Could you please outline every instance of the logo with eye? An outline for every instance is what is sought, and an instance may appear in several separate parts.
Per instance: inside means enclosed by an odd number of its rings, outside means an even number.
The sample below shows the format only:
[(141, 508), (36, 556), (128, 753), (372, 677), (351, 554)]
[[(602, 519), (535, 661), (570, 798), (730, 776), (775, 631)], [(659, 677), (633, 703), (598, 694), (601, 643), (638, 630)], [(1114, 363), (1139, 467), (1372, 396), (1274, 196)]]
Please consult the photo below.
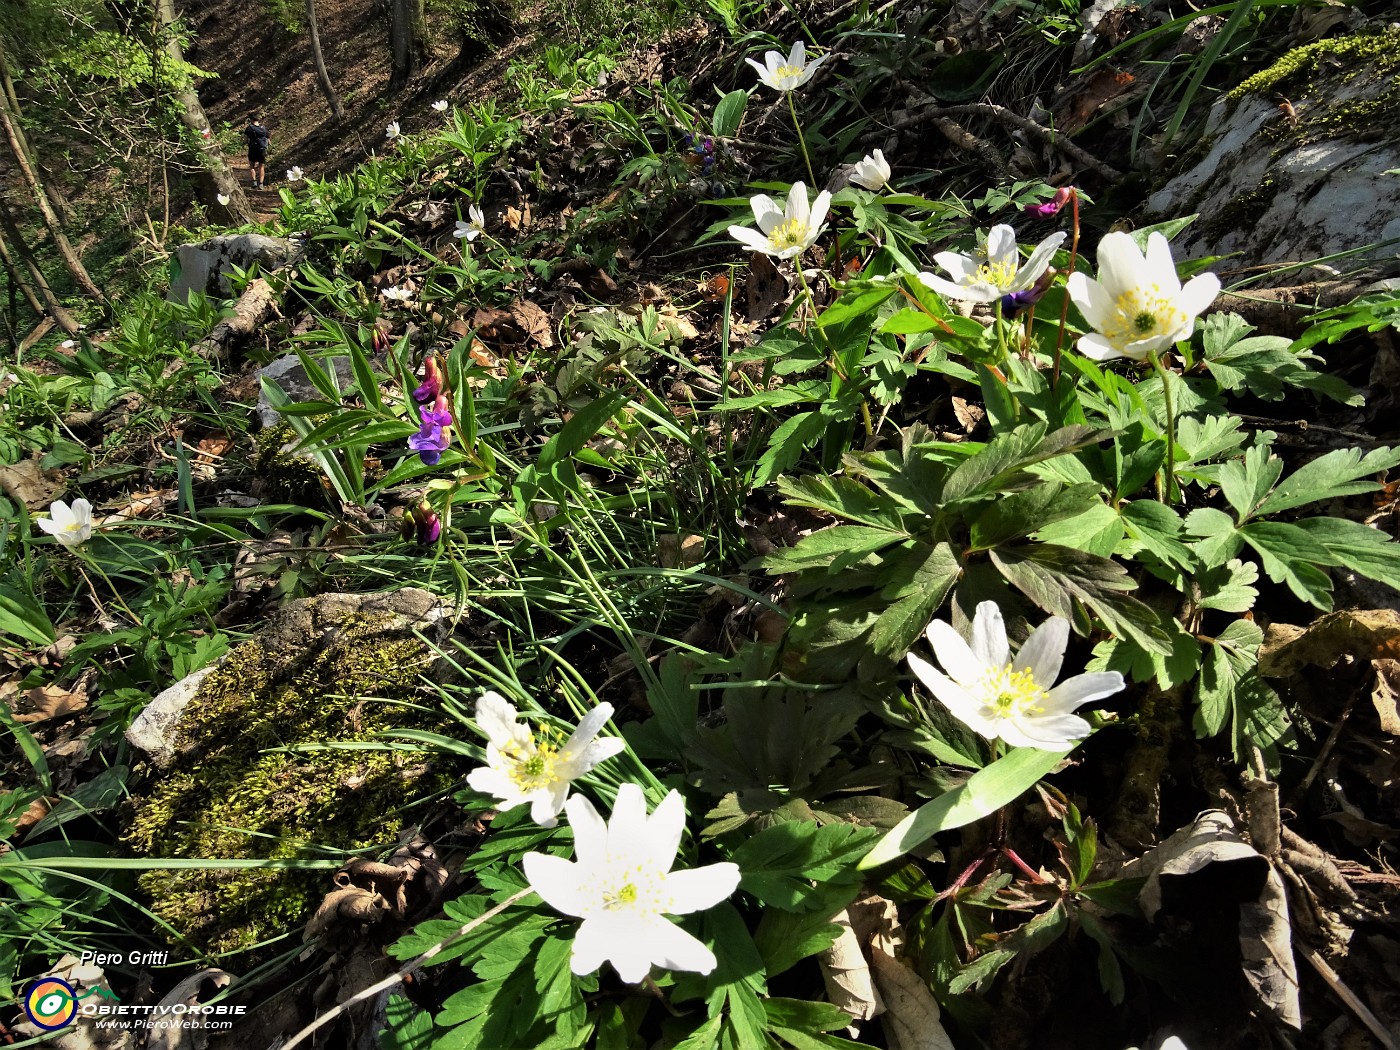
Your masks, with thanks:
[(30, 1020), (41, 1029), (51, 1031), (65, 1027), (71, 1023), (76, 1012), (77, 997), (72, 986), (65, 981), (54, 977), (47, 977), (34, 982), (28, 989), (24, 1003), (24, 1009)]

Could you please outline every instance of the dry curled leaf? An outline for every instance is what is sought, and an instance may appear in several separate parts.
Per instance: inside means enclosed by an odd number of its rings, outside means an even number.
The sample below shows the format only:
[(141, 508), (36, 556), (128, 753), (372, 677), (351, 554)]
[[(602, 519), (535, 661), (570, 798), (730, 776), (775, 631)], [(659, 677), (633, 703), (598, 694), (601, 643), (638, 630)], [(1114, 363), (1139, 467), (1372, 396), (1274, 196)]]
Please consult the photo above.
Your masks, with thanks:
[(46, 685), (28, 690), (24, 695), (28, 711), (14, 714), (15, 721), (23, 723), (35, 723), (52, 720), (60, 720), (85, 709), (88, 705), (86, 694), (71, 691), (55, 685)]

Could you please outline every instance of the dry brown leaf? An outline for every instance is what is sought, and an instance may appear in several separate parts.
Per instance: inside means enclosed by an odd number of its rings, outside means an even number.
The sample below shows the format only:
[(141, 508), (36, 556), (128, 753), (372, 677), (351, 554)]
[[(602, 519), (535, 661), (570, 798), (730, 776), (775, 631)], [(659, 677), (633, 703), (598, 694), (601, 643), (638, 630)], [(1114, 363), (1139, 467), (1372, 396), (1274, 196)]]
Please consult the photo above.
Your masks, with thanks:
[(663, 534), (658, 537), (658, 562), (661, 568), (691, 568), (703, 561), (705, 554), (704, 538), (695, 534)]
[(555, 345), (549, 315), (536, 303), (526, 300), (517, 300), (510, 306), (510, 311), (518, 325), (529, 339), (541, 348), (549, 348)]
[(871, 963), (877, 988), (887, 1010), (882, 1016), (882, 1023), (887, 1041), (892, 1050), (956, 1050), (941, 1022), (940, 1009), (927, 983), (909, 967), (888, 953), (877, 943), (871, 948)]
[(24, 695), (29, 709), (26, 713), (15, 713), (14, 720), (23, 723), (35, 723), (52, 720), (61, 720), (86, 708), (89, 704), (85, 693), (71, 692), (57, 685), (46, 685), (28, 690)]
[(1340, 611), (1324, 615), (1304, 630), (1285, 624), (1271, 624), (1259, 654), (1259, 672), (1267, 677), (1281, 678), (1289, 677), (1308, 666), (1331, 667), (1344, 655), (1350, 654), (1363, 659), (1400, 660), (1400, 614), (1388, 609)]
[(979, 406), (970, 403), (964, 398), (953, 396), (952, 401), (953, 412), (955, 417), (966, 433), (972, 433), (976, 428), (986, 417), (986, 411)]
[(0, 466), (0, 490), (14, 500), (25, 504), (31, 511), (45, 509), (66, 487), (55, 471), (52, 475), (43, 471), (38, 460), (31, 459), (12, 465)]
[(1371, 699), (1379, 718), (1382, 731), (1394, 736), (1400, 735), (1400, 715), (1397, 711), (1397, 698), (1400, 694), (1400, 661), (1389, 659), (1376, 659), (1371, 662), (1376, 674), (1376, 682), (1371, 694)]
[[(173, 1013), (158, 1014), (164, 1023), (153, 1030), (146, 1044), (147, 1050), (203, 1050), (209, 1044), (209, 1031), (201, 1014)], [(229, 972), (219, 969), (209, 968), (184, 979), (162, 999), (158, 1005), (172, 1010), (181, 1006), (187, 1007), (199, 1004), (201, 987), (207, 979), (218, 991), (230, 985), (236, 978)]]
[(751, 255), (749, 275), (746, 284), (747, 319), (752, 324), (768, 318), (778, 311), (786, 300), (790, 289), (789, 283), (769, 257), (760, 253)]

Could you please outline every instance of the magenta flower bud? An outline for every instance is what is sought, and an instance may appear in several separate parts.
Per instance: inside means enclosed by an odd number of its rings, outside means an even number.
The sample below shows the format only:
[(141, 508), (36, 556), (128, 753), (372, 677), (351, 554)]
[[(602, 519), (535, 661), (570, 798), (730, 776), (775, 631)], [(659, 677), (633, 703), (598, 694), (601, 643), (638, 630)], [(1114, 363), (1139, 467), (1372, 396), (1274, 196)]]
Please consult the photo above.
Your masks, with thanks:
[(1071, 187), (1060, 187), (1051, 200), (1045, 203), (1037, 205), (1028, 205), (1023, 208), (1026, 214), (1041, 218), (1048, 218), (1058, 214), (1073, 196), (1075, 190)]
[(1052, 268), (1048, 268), (1036, 281), (1033, 286), (1022, 291), (1010, 293), (1001, 298), (1001, 308), (1003, 316), (1013, 320), (1040, 300), (1052, 284), (1056, 271)]
[(442, 528), (440, 519), (435, 512), (429, 510), (427, 520), (420, 524), (418, 531), (418, 542), (427, 545), (435, 544), (440, 539)]

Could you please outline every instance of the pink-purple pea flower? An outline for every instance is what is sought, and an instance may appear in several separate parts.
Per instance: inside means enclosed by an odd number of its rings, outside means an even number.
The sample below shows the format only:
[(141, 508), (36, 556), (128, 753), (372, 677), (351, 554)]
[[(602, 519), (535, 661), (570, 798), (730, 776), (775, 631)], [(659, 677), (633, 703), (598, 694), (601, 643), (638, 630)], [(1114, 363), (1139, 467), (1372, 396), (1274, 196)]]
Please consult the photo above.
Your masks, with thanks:
[(1026, 205), (1023, 209), (1026, 214), (1040, 218), (1048, 218), (1057, 215), (1071, 199), (1075, 192), (1073, 187), (1060, 187), (1050, 201), (1036, 205)]
[(409, 448), (418, 452), (423, 463), (430, 466), (438, 464), (441, 458), (441, 453), (449, 447), (450, 443), (449, 431), (452, 423), (451, 413), (447, 405), (445, 396), (439, 392), (432, 407), (424, 407), (420, 409), (420, 432), (408, 439)]
[(442, 377), (436, 357), (430, 355), (424, 363), (424, 380), (413, 392), (414, 399), (421, 404), (433, 401), (438, 397), (442, 390)]

